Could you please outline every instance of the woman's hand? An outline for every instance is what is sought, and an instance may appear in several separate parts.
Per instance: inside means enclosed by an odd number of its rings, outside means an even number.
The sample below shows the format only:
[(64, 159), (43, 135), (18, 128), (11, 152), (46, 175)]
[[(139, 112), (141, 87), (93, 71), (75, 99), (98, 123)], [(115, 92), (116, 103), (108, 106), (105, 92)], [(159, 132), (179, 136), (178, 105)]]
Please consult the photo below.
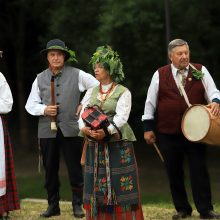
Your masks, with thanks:
[(81, 130), (83, 133), (84, 134), (88, 136), (91, 136), (91, 131), (92, 131), (90, 127), (83, 127)]
[(90, 136), (95, 139), (98, 140), (98, 141), (103, 139), (106, 135), (103, 129), (99, 129), (97, 130), (91, 130)]
[(93, 138), (96, 140), (98, 140), (98, 141), (103, 139), (106, 135), (103, 129), (95, 130), (93, 130), (89, 127), (83, 127), (81, 130), (84, 134)]

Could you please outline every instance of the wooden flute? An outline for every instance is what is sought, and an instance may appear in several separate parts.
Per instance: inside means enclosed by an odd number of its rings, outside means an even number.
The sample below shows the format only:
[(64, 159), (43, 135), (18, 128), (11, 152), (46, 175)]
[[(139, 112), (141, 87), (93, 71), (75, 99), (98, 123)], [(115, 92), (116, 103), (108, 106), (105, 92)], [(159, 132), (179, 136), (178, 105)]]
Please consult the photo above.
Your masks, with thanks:
[[(51, 105), (56, 105), (55, 94), (54, 78), (54, 77), (53, 75), (51, 78)], [(57, 131), (56, 120), (56, 116), (51, 116), (51, 130), (53, 131)]]

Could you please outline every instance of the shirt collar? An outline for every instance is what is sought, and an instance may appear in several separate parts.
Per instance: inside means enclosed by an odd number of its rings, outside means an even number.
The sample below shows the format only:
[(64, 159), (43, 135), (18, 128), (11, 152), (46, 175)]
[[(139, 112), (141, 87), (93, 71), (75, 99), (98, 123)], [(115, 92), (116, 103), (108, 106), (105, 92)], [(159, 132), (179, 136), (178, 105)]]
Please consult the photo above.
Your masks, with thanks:
[[(65, 68), (65, 65), (64, 65), (60, 72), (54, 76), (55, 78), (60, 77)], [(50, 68), (49, 69), (49, 70), (52, 76), (52, 74), (53, 74)]]
[[(177, 74), (178, 69), (171, 63), (171, 70), (173, 75), (176, 76)], [(185, 68), (187, 73), (188, 73), (189, 67), (189, 65)]]

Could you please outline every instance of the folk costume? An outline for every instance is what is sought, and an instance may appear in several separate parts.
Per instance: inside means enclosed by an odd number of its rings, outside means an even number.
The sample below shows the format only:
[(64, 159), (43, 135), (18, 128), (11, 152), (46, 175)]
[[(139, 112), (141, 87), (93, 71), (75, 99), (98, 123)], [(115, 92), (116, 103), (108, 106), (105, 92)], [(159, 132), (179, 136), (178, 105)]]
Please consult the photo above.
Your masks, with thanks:
[[(99, 84), (97, 80), (89, 74), (83, 71), (68, 65), (64, 64), (61, 70), (58, 74), (54, 75), (50, 67), (38, 74), (32, 86), (32, 89), (25, 107), (28, 112), (32, 115), (39, 116), (38, 131), (38, 135), (45, 173), (45, 186), (48, 196), (48, 210), (40, 215), (43, 217), (49, 217), (55, 215), (60, 215), (59, 200), (60, 200), (59, 191), (60, 184), (58, 175), (59, 169), (60, 151), (62, 151), (67, 168), (72, 192), (72, 203), (74, 216), (80, 218), (84, 216), (83, 210), (81, 209), (83, 184), (82, 168), (80, 162), (82, 147), (82, 138), (78, 137), (79, 130), (77, 122), (79, 118), (75, 115), (80, 99), (80, 95), (83, 91)], [(55, 89), (55, 93), (56, 105), (59, 105), (59, 110), (56, 116), (57, 131), (51, 130), (51, 117), (45, 115), (45, 108), (50, 105), (52, 96), (51, 91), (51, 78), (54, 77), (53, 81)], [(63, 41), (55, 39), (48, 42), (45, 52), (52, 50), (59, 50), (64, 52), (66, 61), (70, 57), (73, 51), (70, 53), (67, 49)]]
[(5, 78), (1, 72), (0, 74), (0, 159), (0, 215), (0, 219), (4, 213), (8, 213), (9, 211), (16, 210), (20, 209), (19, 200), (16, 184), (14, 169), (14, 163), (12, 155), (11, 143), (7, 126), (7, 119), (5, 115), (12, 110), (13, 100), (10, 88)]
[[(144, 219), (140, 202), (140, 196), (137, 165), (133, 147), (133, 143), (136, 139), (132, 130), (127, 121), (130, 113), (131, 105), (131, 94), (129, 90), (120, 84), (118, 84), (124, 77), (120, 60), (114, 52), (108, 47), (99, 47), (92, 58), (92, 64), (101, 63), (110, 74), (112, 74), (113, 82), (107, 85), (101, 85), (87, 91), (83, 99), (88, 101), (83, 103), (83, 107), (96, 105), (100, 106), (103, 112), (107, 115), (110, 122), (114, 122), (114, 125), (111, 124), (107, 127), (110, 134), (108, 140), (97, 141), (89, 137), (86, 153), (84, 180), (84, 195), (83, 199), (86, 212), (86, 219), (90, 220), (95, 219), (99, 220), (103, 219), (116, 220), (124, 219), (131, 220), (133, 219), (140, 220)], [(114, 69), (116, 65), (109, 66), (109, 60), (116, 62), (120, 68)], [(81, 130), (85, 125), (81, 117), (79, 120), (79, 126)], [(117, 127), (121, 133), (121, 137), (118, 136)], [(106, 57), (102, 60), (103, 56)]]
[[(213, 207), (211, 199), (211, 190), (209, 176), (206, 161), (206, 145), (199, 143), (189, 142), (184, 136), (181, 130), (181, 120), (184, 112), (187, 108), (186, 102), (178, 89), (178, 69), (172, 63), (158, 69), (154, 74), (149, 88), (145, 104), (144, 114), (142, 117), (145, 132), (150, 132), (154, 130), (154, 122), (156, 122), (157, 136), (157, 140), (164, 159), (170, 185), (171, 192), (174, 205), (177, 212), (172, 218), (175, 219), (185, 218), (192, 215), (192, 207), (188, 201), (186, 189), (184, 183), (184, 175), (183, 164), (186, 155), (189, 163), (189, 168), (193, 199), (197, 210), (200, 214), (200, 217), (205, 219), (220, 218), (220, 215), (213, 212)], [(219, 102), (220, 98), (220, 93), (207, 69), (200, 64), (193, 64), (197, 69), (200, 72), (204, 74), (203, 80), (206, 88), (206, 92), (200, 79), (199, 79), (194, 75), (192, 67), (189, 65), (184, 69), (183, 74), (185, 74), (185, 90), (191, 104), (205, 104), (211, 101), (214, 102)], [(185, 41), (177, 39), (176, 42), (180, 44), (176, 46), (188, 45)], [(154, 115), (157, 109), (157, 116), (156, 121)]]

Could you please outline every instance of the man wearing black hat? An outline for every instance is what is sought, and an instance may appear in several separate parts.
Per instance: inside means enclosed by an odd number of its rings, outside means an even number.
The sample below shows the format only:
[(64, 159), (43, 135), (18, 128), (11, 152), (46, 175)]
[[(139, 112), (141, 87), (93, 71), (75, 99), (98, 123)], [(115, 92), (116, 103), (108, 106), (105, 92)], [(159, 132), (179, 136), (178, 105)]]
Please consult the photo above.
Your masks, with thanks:
[(49, 67), (38, 75), (33, 83), (31, 92), (27, 101), (25, 108), (32, 115), (39, 116), (38, 135), (45, 173), (45, 186), (48, 196), (48, 207), (46, 211), (41, 214), (41, 217), (48, 217), (60, 215), (59, 200), (59, 179), (58, 175), (59, 165), (59, 151), (62, 151), (67, 168), (71, 186), (72, 188), (72, 201), (74, 216), (80, 218), (84, 217), (84, 213), (81, 207), (82, 203), (82, 190), (83, 184), (82, 169), (80, 163), (82, 143), (82, 139), (78, 135), (79, 131), (77, 122), (78, 118), (77, 114), (76, 114), (80, 99), (81, 92), (90, 88), (98, 85), (98, 81), (91, 75), (83, 71), (65, 64), (65, 62), (69, 59), (75, 60), (75, 53), (67, 49), (64, 42), (58, 39), (53, 39), (47, 43), (46, 49), (41, 52), (47, 56)]

